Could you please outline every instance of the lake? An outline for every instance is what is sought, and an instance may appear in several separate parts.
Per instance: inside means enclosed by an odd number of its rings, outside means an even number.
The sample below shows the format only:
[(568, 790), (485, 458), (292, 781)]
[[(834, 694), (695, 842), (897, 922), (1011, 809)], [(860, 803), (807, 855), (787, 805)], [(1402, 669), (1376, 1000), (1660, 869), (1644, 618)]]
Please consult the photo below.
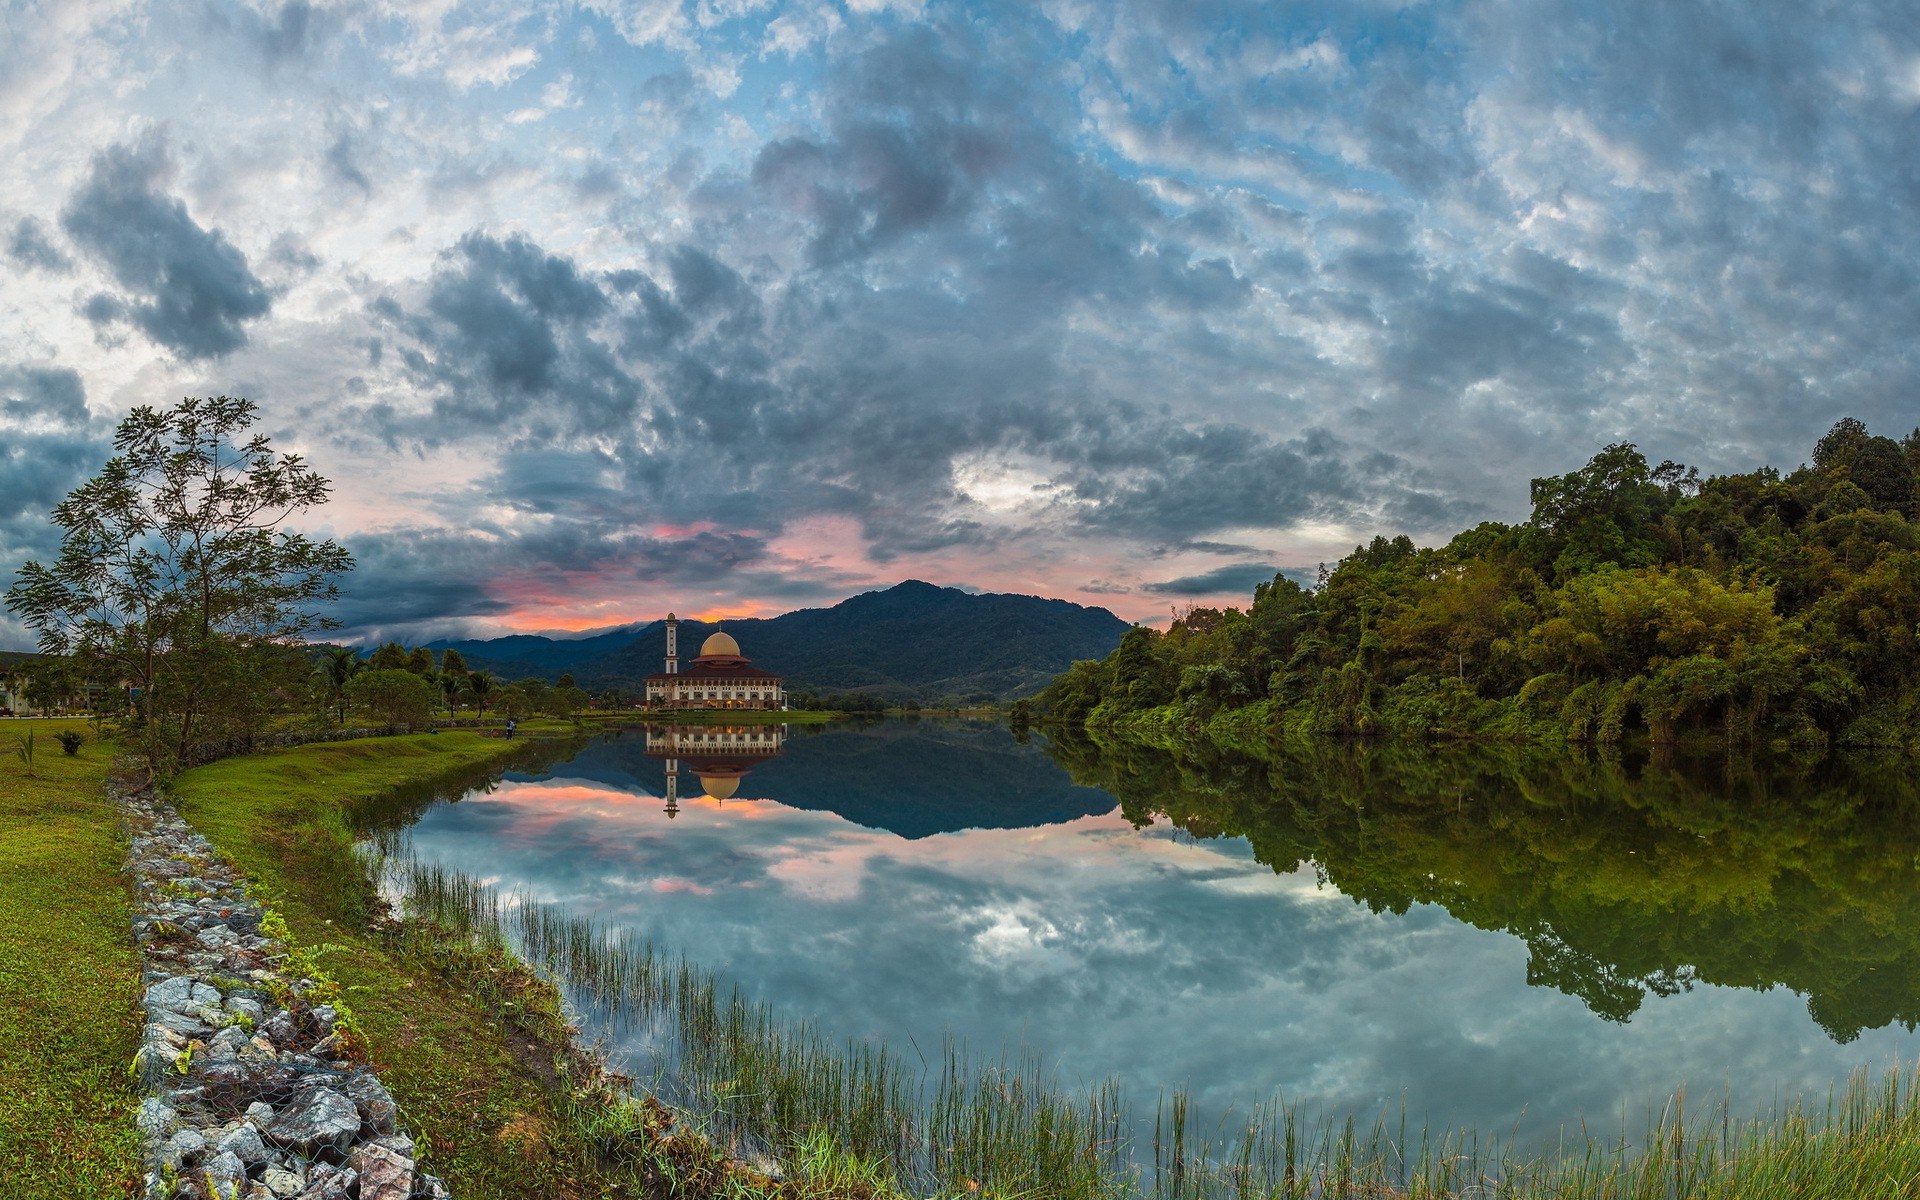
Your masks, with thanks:
[[(869, 725), (639, 728), (595, 736), (562, 760), (520, 770), (414, 813), (407, 841), (417, 858), (645, 936), (840, 1037), (881, 1040), (932, 1060), (950, 1032), (980, 1058), (1026, 1047), (1069, 1088), (1115, 1076), (1137, 1103), (1183, 1087), (1204, 1115), (1279, 1097), (1317, 1112), (1377, 1114), (1546, 1145), (1567, 1125), (1605, 1136), (1636, 1131), (1682, 1087), (1701, 1109), (1729, 1094), (1736, 1112), (1762, 1112), (1788, 1093), (1823, 1099), (1852, 1069), (1914, 1062), (1920, 984), (1920, 805), (1908, 759), (1879, 756), (1684, 762), (1590, 759), (1567, 751), (1320, 744), (1270, 759), (1014, 737), (1002, 726), (902, 719)], [(648, 1041), (633, 1033), (611, 1046), (628, 1070), (647, 1075)]]

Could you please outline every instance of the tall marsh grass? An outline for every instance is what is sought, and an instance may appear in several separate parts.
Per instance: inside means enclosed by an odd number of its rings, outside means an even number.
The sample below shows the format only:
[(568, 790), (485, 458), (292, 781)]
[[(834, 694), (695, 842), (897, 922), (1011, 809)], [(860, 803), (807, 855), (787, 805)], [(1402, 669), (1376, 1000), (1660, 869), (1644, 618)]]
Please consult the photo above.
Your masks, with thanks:
[(1439, 1200), (1849, 1200), (1920, 1196), (1920, 1074), (1857, 1075), (1815, 1107), (1797, 1103), (1768, 1118), (1741, 1118), (1729, 1099), (1691, 1118), (1679, 1098), (1631, 1138), (1582, 1138), (1559, 1152), (1519, 1157), (1495, 1139), (1407, 1130), (1405, 1119), (1317, 1120), (1284, 1103), (1254, 1108), (1239, 1119), (1200, 1120), (1182, 1093), (1163, 1098), (1145, 1122), (1111, 1081), (1077, 1094), (1061, 1089), (1031, 1056), (980, 1063), (950, 1040), (931, 1061), (873, 1042), (835, 1040), (809, 1021), (786, 1018), (683, 957), (665, 954), (646, 940), (414, 860), (394, 841), (384, 840), (379, 876), (406, 913), (466, 937), (496, 942), (552, 976), (590, 1025), (616, 1038), (639, 1032), (660, 1052), (660, 1099), (693, 1114), (721, 1138), (797, 1168), (827, 1145), (876, 1168), (909, 1195), (1067, 1200), (1334, 1200), (1385, 1197)]

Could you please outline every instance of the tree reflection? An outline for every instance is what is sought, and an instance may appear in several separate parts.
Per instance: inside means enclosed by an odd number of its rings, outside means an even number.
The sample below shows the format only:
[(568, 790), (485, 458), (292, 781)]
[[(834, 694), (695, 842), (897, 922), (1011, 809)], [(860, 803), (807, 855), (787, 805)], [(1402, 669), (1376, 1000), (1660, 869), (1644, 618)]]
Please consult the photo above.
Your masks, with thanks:
[(1136, 826), (1163, 818), (1198, 837), (1241, 836), (1278, 873), (1313, 863), (1326, 881), (1375, 911), (1403, 912), (1416, 903), (1435, 903), (1474, 927), (1511, 932), (1530, 946), (1528, 981), (1576, 996), (1603, 1018), (1626, 1022), (1651, 995), (1671, 995), (1700, 982), (1747, 988), (1787, 987), (1806, 997), (1812, 1018), (1838, 1042), (1896, 1021), (1912, 1029), (1920, 1014), (1920, 792), (1905, 755), (1868, 755), (1778, 759), (1648, 760), (1504, 746), (1447, 747), (1320, 741), (1282, 747), (1259, 759), (1192, 745), (1165, 749), (1054, 731), (1050, 750), (1079, 783), (1110, 791)]

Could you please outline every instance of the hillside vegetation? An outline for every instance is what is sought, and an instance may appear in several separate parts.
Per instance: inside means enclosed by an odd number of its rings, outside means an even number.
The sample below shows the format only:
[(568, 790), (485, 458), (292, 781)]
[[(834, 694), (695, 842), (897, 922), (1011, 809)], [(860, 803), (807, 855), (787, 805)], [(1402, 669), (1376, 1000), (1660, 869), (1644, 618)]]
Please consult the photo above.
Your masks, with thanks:
[(1204, 730), (1223, 741), (1299, 733), (1532, 738), (1612, 743), (1628, 740), (1915, 746), (1920, 726), (1920, 542), (1916, 541), (1920, 429), (1898, 443), (1849, 418), (1838, 423), (1814, 447), (1812, 463), (1785, 475), (1773, 468), (1707, 478), (1669, 461), (1653, 468), (1632, 444), (1609, 445), (1578, 472), (1533, 480), (1531, 519), (1517, 525), (1482, 523), (1439, 547), (1417, 548), (1407, 537), (1376, 538), (1336, 564), (1311, 591), (1283, 578), (1259, 585), (1247, 610), (1194, 608), (1164, 632), (1134, 627), (1104, 660), (1078, 662), (1043, 692), (1039, 704), (1057, 719), (1154, 737)]
[[(954, 697), (969, 700), (997, 700), (1035, 692), (1077, 659), (1107, 654), (1129, 626), (1107, 610), (1054, 599), (1012, 594), (975, 594), (911, 580), (885, 590), (861, 594), (829, 608), (799, 610), (772, 618), (729, 620), (724, 625), (755, 664), (783, 675), (790, 692), (851, 692), (893, 702)], [(430, 649), (456, 648), (470, 666), (513, 679), (569, 672), (585, 687), (639, 689), (646, 675), (662, 670), (665, 640), (661, 621), (649, 625), (571, 641), (523, 635), (487, 641), (434, 642)], [(716, 624), (682, 621), (681, 652), (689, 660)]]

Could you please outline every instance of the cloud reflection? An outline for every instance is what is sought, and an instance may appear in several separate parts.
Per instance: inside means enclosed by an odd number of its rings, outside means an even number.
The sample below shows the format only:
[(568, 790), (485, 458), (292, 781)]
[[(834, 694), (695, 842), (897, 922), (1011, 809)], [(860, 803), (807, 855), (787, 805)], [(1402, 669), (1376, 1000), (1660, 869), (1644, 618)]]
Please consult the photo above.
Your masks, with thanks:
[[(1550, 1137), (1563, 1121), (1613, 1132), (1625, 1112), (1630, 1128), (1680, 1085), (1767, 1102), (1785, 1088), (1816, 1094), (1855, 1064), (1914, 1055), (1913, 1035), (1879, 1029), (1844, 1047), (1826, 1038), (1791, 991), (1753, 992), (1707, 986), (1653, 1001), (1627, 1026), (1600, 1020), (1573, 996), (1527, 985), (1528, 947), (1518, 938), (1461, 924), (1433, 905), (1377, 914), (1316, 883), (1311, 868), (1275, 875), (1239, 840), (1197, 841), (1159, 826), (1138, 831), (1115, 812), (1020, 828), (971, 829), (909, 839), (771, 800), (689, 803), (671, 826), (646, 787), (593, 785), (560, 766), (551, 779), (513, 781), (426, 814), (413, 833), (422, 858), (495, 875), (543, 900), (640, 930), (845, 1037), (877, 1036), (930, 1055), (949, 1031), (981, 1055), (1024, 1045), (1043, 1055), (1070, 1085), (1117, 1074), (1138, 1100), (1185, 1085), (1208, 1113), (1278, 1095), (1337, 1113), (1407, 1109), (1410, 1121)], [(840, 730), (792, 743), (782, 765), (796, 775), (841, 758), (831, 743), (871, 735)]]

